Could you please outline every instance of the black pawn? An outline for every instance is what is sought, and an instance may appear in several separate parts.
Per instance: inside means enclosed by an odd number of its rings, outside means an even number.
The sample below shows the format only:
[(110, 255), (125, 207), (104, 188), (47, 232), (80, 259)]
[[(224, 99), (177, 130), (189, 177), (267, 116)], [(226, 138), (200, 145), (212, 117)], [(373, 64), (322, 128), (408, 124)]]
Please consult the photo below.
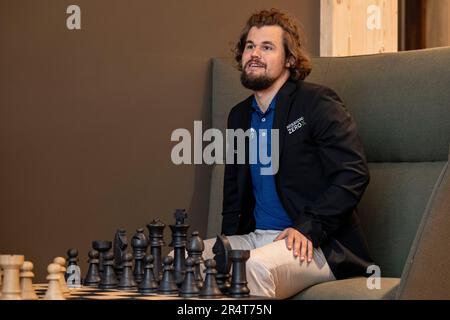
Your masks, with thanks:
[(139, 292), (144, 294), (157, 292), (159, 285), (157, 281), (156, 281), (154, 277), (153, 264), (153, 256), (151, 255), (147, 255), (144, 259), (145, 263), (144, 270), (144, 275), (143, 279), (139, 285)]
[(88, 262), (89, 266), (86, 277), (84, 280), (83, 285), (86, 286), (98, 286), (100, 282), (99, 265), (99, 255), (98, 251), (94, 250), (90, 250), (88, 254), (89, 258)]
[(133, 262), (132, 263), (133, 258), (132, 254), (127, 252), (126, 251), (123, 255), (122, 260), (122, 267), (123, 265), (122, 273), (118, 287), (118, 289), (123, 290), (133, 290), (137, 288), (136, 282), (135, 282), (132, 270)]
[(163, 260), (163, 277), (160, 283), (159, 289), (159, 293), (162, 294), (166, 295), (175, 294), (178, 292), (178, 288), (176, 284), (173, 272), (174, 270), (172, 263), (173, 265), (173, 257), (169, 256), (165, 256)]
[(73, 265), (78, 266), (78, 260), (79, 262), (78, 254), (78, 250), (74, 248), (72, 248), (67, 251), (67, 270), (65, 274), (65, 278), (66, 282), (68, 278), (72, 273), (69, 273), (70, 269), (69, 270), (69, 266)]
[(204, 243), (200, 236), (198, 231), (193, 231), (190, 240), (187, 246), (188, 256), (189, 257), (193, 258), (194, 262), (194, 274), (197, 285), (201, 289), (203, 285), (203, 278), (201, 272), (200, 265), (204, 262), (202, 256), (204, 249)]
[(78, 265), (78, 260), (79, 262), (78, 255), (78, 250), (74, 248), (72, 248), (68, 250), (67, 253), (68, 258), (67, 259), (67, 264), (68, 266), (73, 265)]
[(230, 256), (232, 263), (232, 276), (231, 285), (228, 292), (231, 297), (241, 298), (239, 297), (248, 297), (250, 292), (249, 288), (247, 287), (246, 272), (246, 262), (250, 257), (250, 250), (231, 250)]
[(118, 284), (118, 281), (114, 271), (114, 267), (113, 254), (112, 252), (108, 252), (104, 254), (104, 258), (103, 265), (104, 269), (102, 273), (101, 274), (101, 280), (99, 286), (102, 289), (109, 289), (116, 288)]
[(194, 274), (194, 266), (195, 262), (193, 258), (189, 257), (188, 257), (185, 262), (186, 266), (186, 271), (185, 278), (180, 289), (179, 295), (182, 297), (189, 297), (198, 296), (200, 291), (196, 283), (195, 277)]
[(217, 284), (215, 276), (216, 276), (217, 272), (215, 268), (216, 266), (216, 261), (213, 259), (209, 259), (205, 261), (205, 266), (206, 268), (204, 272), (206, 273), (204, 285), (203, 286), (199, 293), (200, 297), (205, 298), (219, 298), (223, 297), (222, 293), (219, 288)]

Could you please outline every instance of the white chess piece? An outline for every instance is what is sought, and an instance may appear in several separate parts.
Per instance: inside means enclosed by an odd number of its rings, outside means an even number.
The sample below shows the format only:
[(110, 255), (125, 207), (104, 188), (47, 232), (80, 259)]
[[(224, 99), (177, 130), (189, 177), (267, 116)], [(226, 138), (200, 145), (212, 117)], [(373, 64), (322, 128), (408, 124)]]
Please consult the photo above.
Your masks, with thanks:
[(0, 266), (3, 270), (3, 281), (2, 294), (0, 298), (2, 300), (21, 300), (21, 293), (19, 277), (19, 270), (24, 261), (24, 255), (0, 255)]
[(22, 299), (27, 300), (38, 300), (38, 297), (35, 292), (32, 285), (32, 280), (34, 277), (34, 273), (32, 272), (33, 268), (33, 263), (29, 261), (25, 261), (22, 266), (20, 270), (21, 270), (20, 277), (21, 291), (21, 295)]
[(56, 257), (53, 262), (60, 265), (60, 271), (61, 275), (59, 280), (62, 292), (64, 293), (62, 294), (70, 294), (71, 292), (67, 285), (66, 281), (65, 280), (66, 266), (65, 268), (66, 260), (64, 257)]
[(0, 267), (0, 299), (2, 295), (1, 293), (2, 289), (2, 284), (3, 270), (1, 266)]
[(65, 299), (61, 290), (61, 286), (59, 282), (60, 276), (60, 272), (61, 268), (59, 264), (53, 263), (52, 263), (48, 266), (47, 270), (49, 274), (48, 275), (46, 279), (48, 280), (48, 286), (44, 299), (47, 300), (65, 300)]

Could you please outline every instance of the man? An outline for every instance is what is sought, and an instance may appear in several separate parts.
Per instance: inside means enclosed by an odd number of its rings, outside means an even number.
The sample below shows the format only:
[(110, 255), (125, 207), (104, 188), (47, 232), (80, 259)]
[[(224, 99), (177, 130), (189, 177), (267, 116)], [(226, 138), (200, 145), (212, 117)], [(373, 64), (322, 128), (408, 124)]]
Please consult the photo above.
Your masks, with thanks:
[[(298, 28), (291, 18), (276, 9), (254, 13), (247, 22), (235, 51), (243, 86), (253, 91), (253, 95), (235, 106), (229, 114), (228, 129), (252, 130), (255, 134), (249, 139), (256, 139), (259, 147), (264, 143), (269, 149), (274, 142), (279, 144), (279, 166), (273, 175), (260, 174), (266, 165), (261, 163), (225, 164), (222, 234), (227, 235), (232, 248), (251, 250), (251, 256), (247, 263), (247, 281), (252, 294), (277, 298), (287, 298), (312, 285), (327, 281), (355, 276), (366, 275), (366, 269), (372, 262), (356, 213), (356, 208), (369, 181), (369, 174), (363, 148), (354, 122), (336, 93), (329, 88), (303, 81), (311, 70), (310, 60), (304, 55)], [(207, 239), (205, 243), (205, 252), (209, 252), (215, 239)], [(272, 130), (278, 130), (280, 141), (271, 141)]]

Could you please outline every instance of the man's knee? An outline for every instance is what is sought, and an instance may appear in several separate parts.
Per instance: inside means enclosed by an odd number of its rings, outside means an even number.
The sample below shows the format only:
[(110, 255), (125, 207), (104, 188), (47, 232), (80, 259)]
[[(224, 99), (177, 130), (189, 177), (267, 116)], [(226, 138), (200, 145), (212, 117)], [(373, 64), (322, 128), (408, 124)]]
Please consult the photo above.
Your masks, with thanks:
[(246, 263), (246, 267), (247, 273), (255, 273), (259, 275), (263, 275), (263, 274), (267, 275), (271, 273), (270, 266), (268, 266), (266, 262), (264, 260), (257, 256), (250, 256)]

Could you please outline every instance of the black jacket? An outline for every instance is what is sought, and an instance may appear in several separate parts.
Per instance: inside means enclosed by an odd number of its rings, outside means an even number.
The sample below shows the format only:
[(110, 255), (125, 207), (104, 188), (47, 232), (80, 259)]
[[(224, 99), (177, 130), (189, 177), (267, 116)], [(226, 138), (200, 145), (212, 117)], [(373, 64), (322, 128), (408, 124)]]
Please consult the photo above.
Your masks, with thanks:
[[(340, 279), (355, 276), (367, 276), (366, 268), (373, 263), (356, 214), (356, 207), (362, 196), (369, 181), (369, 173), (363, 147), (354, 121), (347, 111), (342, 101), (334, 91), (326, 87), (302, 81), (295, 82), (288, 79), (278, 93), (273, 128), (279, 129), (280, 147), (279, 170), (275, 176), (276, 188), (283, 206), (293, 222), (293, 226), (313, 242), (315, 249), (320, 246), (336, 278)], [(248, 138), (246, 144), (247, 160), (245, 164), (225, 164), (222, 233), (226, 235), (245, 234), (256, 229), (253, 214), (255, 202), (248, 158)], [(250, 128), (253, 95), (234, 107), (230, 112), (228, 119), (228, 128), (246, 130)], [(302, 125), (290, 134), (288, 130), (288, 125), (303, 117)]]

